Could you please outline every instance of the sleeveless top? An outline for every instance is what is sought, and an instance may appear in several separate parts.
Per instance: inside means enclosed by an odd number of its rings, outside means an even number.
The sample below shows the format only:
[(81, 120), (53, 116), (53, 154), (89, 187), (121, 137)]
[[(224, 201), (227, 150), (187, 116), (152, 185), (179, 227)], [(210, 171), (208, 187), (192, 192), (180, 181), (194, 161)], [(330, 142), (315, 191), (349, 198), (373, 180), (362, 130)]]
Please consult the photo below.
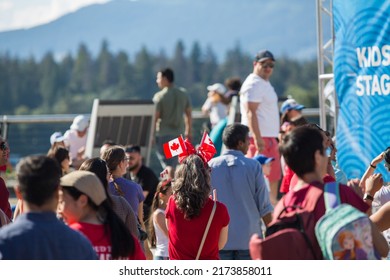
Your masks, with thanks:
[[(164, 233), (159, 227), (155, 221), (155, 219), (153, 216), (153, 224), (156, 236), (156, 249), (155, 254), (156, 256), (167, 257), (169, 256), (168, 251), (168, 238)], [(165, 216), (165, 211), (159, 208), (154, 211), (156, 212), (154, 215), (161, 213)]]

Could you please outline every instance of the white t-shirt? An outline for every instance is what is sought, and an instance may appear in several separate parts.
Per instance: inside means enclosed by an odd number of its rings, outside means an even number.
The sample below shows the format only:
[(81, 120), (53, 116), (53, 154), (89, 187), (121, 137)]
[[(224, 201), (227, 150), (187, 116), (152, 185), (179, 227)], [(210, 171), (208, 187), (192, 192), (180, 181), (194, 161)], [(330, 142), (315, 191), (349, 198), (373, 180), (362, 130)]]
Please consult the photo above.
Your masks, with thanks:
[[(153, 219), (153, 225), (155, 230), (156, 238), (156, 248), (155, 255), (158, 256), (163, 257), (167, 257), (169, 256), (168, 249), (168, 245), (169, 241), (167, 236), (165, 234), (159, 227), (155, 221), (154, 217)], [(159, 208), (155, 210), (158, 212), (153, 214), (155, 215), (161, 213), (165, 215), (165, 211)]]
[(270, 82), (265, 80), (252, 72), (246, 79), (242, 85), (240, 92), (240, 101), (241, 123), (248, 126), (248, 120), (246, 112), (246, 107), (248, 102), (253, 102), (260, 103), (257, 109), (256, 113), (259, 125), (260, 131), (262, 137), (278, 137), (279, 130), (280, 126), (278, 106), (278, 97), (273, 87)]
[(64, 141), (69, 150), (69, 154), (71, 159), (76, 159), (79, 149), (86, 146), (87, 136), (88, 132), (82, 137), (78, 136), (76, 131), (74, 130), (67, 130), (64, 135)]
[[(387, 202), (390, 201), (390, 186), (386, 185), (388, 186), (383, 186), (380, 190), (376, 192), (374, 196), (374, 200), (372, 204), (372, 212), (374, 213)], [(383, 235), (387, 241), (390, 247), (390, 229), (386, 229), (388, 230), (383, 231)], [(390, 259), (390, 251), (389, 253), (386, 259)]]
[(205, 102), (202, 107), (202, 110), (209, 111), (209, 113), (210, 121), (213, 128), (216, 125), (223, 119), (227, 116), (228, 107), (224, 104), (221, 102), (212, 102), (210, 98), (208, 98)]

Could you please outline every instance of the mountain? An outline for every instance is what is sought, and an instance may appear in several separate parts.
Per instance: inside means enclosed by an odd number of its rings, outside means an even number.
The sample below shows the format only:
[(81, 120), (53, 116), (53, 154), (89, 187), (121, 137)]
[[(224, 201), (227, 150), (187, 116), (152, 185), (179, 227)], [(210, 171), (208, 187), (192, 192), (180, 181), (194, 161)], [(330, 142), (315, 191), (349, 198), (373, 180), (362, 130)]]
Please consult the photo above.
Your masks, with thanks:
[(102, 40), (107, 39), (111, 51), (125, 50), (131, 55), (140, 50), (142, 46), (155, 53), (165, 50), (166, 53), (171, 54), (178, 40), (182, 40), (188, 51), (196, 40), (203, 49), (210, 46), (219, 58), (223, 59), (227, 50), (232, 49), (239, 43), (241, 49), (251, 54), (255, 54), (260, 49), (268, 48), (277, 56), (283, 55), (291, 58), (302, 59), (311, 59), (315, 57), (317, 49), (316, 28), (316, 5), (314, 0), (219, 0), (141, 0), (137, 1), (121, 0), (114, 0), (104, 4), (96, 4), (85, 7), (61, 17), (54, 21), (32, 28), (0, 32), (0, 52), (21, 57), (26, 57), (33, 55), (38, 58), (42, 57), (47, 51), (52, 51), (58, 58), (69, 52), (74, 54), (81, 42), (85, 43), (90, 51), (96, 56), (101, 46)]

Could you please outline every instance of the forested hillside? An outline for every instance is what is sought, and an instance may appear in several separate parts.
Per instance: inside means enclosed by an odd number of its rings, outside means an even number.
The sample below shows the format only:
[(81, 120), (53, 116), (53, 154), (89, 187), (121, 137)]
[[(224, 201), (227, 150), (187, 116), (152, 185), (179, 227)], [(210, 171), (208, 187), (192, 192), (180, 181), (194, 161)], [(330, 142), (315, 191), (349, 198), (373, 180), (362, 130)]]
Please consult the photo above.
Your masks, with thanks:
[[(178, 41), (173, 54), (159, 53), (153, 53), (144, 47), (137, 52), (132, 60), (125, 51), (115, 52), (110, 51), (108, 42), (103, 41), (98, 56), (93, 56), (85, 44), (81, 44), (75, 56), (68, 54), (58, 61), (50, 51), (40, 60), (33, 58), (23, 59), (5, 54), (0, 56), (0, 115), (11, 114), (25, 114), (80, 113), (90, 112), (93, 98), (108, 99), (151, 99), (153, 95), (158, 89), (155, 82), (156, 78), (156, 73), (160, 68), (169, 66), (174, 69), (176, 76), (176, 84), (185, 87), (190, 94), (195, 108), (199, 108), (206, 98), (207, 93), (206, 86), (216, 82), (223, 82), (227, 77), (238, 76), (243, 80), (252, 70), (252, 59), (254, 54), (245, 53), (238, 44), (226, 53), (224, 60), (219, 63), (215, 53), (211, 47), (205, 49), (201, 48), (199, 43), (195, 42), (190, 46), (185, 46), (182, 41)], [(317, 80), (317, 61), (309, 61), (301, 62), (287, 58), (276, 57), (277, 61), (271, 81), (280, 97), (291, 95), (308, 107), (318, 107)]]

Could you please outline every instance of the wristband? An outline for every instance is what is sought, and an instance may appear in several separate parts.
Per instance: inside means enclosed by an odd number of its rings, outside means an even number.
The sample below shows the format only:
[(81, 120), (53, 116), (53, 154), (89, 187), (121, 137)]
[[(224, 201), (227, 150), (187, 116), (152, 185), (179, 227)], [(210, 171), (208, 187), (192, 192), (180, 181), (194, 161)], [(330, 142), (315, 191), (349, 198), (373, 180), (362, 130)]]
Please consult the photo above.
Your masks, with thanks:
[(368, 200), (373, 201), (374, 199), (374, 197), (367, 193), (365, 193), (363, 199), (364, 200)]
[(376, 169), (376, 166), (375, 166), (371, 164), (370, 163), (370, 167), (374, 169)]

